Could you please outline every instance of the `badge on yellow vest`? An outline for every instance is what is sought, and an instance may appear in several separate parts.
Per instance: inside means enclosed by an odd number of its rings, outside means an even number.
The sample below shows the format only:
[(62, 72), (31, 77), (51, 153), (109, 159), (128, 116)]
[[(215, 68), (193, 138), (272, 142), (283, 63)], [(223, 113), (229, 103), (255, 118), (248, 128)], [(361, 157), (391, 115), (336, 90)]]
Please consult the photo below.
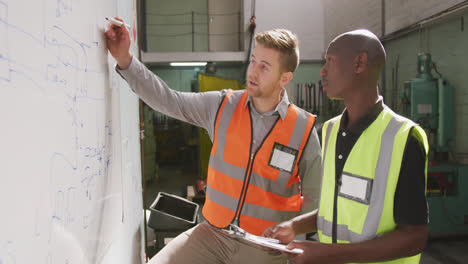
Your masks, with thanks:
[(345, 172), (342, 173), (340, 190), (338, 195), (345, 198), (361, 203), (368, 205), (371, 197), (373, 180), (371, 179), (349, 173)]

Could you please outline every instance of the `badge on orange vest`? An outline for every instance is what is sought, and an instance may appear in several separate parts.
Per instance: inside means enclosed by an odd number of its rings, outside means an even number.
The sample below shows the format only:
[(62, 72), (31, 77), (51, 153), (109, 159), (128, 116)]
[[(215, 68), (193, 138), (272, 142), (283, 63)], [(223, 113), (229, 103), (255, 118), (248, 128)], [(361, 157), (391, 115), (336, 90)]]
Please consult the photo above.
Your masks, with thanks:
[(284, 145), (275, 142), (270, 158), (269, 165), (270, 166), (277, 169), (291, 173), (293, 172), (294, 167), (298, 154), (299, 151)]
[(339, 196), (361, 203), (368, 205), (370, 200), (372, 189), (373, 180), (371, 179), (349, 173), (343, 172), (341, 179), (341, 184), (339, 192)]

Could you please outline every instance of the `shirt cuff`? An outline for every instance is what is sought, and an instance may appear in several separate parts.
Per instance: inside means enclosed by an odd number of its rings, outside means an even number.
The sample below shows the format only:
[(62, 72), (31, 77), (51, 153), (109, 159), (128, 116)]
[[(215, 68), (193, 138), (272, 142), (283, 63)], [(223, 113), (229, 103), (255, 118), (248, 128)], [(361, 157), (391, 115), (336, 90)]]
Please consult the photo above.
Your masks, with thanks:
[(125, 76), (132, 74), (135, 74), (137, 71), (137, 59), (133, 56), (130, 64), (128, 68), (126, 69), (121, 69), (117, 63), (116, 63), (114, 67), (116, 71), (123, 79), (128, 80)]

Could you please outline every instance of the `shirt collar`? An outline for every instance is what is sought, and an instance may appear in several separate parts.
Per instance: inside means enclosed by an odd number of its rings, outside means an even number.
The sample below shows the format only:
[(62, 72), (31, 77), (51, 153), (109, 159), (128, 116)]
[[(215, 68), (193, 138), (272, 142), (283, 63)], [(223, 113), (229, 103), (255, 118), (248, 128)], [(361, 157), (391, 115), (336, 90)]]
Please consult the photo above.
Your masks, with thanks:
[[(289, 105), (290, 104), (286, 90), (286, 89), (283, 88), (281, 94), (282, 92), (282, 96), (281, 100), (274, 110), (264, 113), (263, 115), (269, 116), (274, 114), (277, 113), (279, 114), (283, 121), (285, 119)], [(249, 95), (244, 106), (244, 108), (247, 107), (247, 106), (251, 101), (252, 100), (250, 96)], [(255, 107), (252, 107), (252, 109), (256, 111)], [(252, 106), (254, 105), (252, 104), (251, 104)]]
[[(347, 129), (347, 131), (357, 136), (362, 134), (364, 131), (366, 129), (375, 121), (383, 109), (384, 107), (383, 98), (384, 97), (380, 96), (375, 104), (364, 116), (360, 118), (357, 122)], [(343, 130), (346, 126), (349, 120), (348, 119), (348, 114), (347, 109), (345, 109), (342, 115), (340, 125), (340, 130)]]

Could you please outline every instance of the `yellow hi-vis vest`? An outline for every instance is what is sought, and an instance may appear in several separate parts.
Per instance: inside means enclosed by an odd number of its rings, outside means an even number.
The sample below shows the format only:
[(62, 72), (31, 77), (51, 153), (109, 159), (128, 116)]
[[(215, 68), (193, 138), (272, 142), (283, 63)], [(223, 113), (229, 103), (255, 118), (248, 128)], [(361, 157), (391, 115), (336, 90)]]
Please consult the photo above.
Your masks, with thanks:
[[(385, 105), (384, 108), (377, 118), (361, 135), (353, 147), (344, 165), (337, 201), (337, 243), (351, 243), (371, 240), (386, 233), (394, 231), (397, 226), (394, 220), (394, 197), (397, 185), (407, 139), (411, 133), (423, 144), (426, 154), (426, 181), (427, 179), (427, 163), (428, 141), (424, 130), (412, 121), (396, 114)], [(322, 157), (323, 173), (319, 209), (317, 219), (317, 226), (319, 238), (321, 243), (332, 243), (333, 210), (335, 183), (335, 174), (336, 142), (340, 124), (341, 115), (326, 122), (322, 129)], [(409, 257), (392, 260), (384, 263), (419, 263), (421, 254)]]

